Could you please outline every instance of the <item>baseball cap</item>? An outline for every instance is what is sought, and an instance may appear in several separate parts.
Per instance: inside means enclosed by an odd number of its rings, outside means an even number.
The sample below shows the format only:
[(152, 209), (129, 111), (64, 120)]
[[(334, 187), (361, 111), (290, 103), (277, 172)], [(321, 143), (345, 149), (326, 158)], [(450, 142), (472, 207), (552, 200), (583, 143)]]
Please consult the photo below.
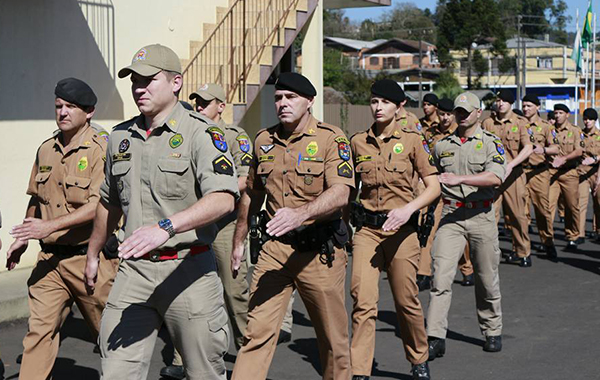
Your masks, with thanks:
[(123, 78), (134, 72), (142, 76), (147, 77), (153, 76), (163, 70), (175, 72), (181, 74), (181, 63), (176, 53), (171, 49), (165, 46), (158, 44), (152, 44), (144, 47), (137, 51), (133, 57), (130, 65), (120, 70), (118, 74), (119, 78)]
[(210, 101), (216, 99), (222, 102), (226, 102), (226, 97), (224, 89), (220, 85), (213, 83), (208, 83), (200, 87), (197, 91), (192, 93), (189, 97), (190, 101), (196, 98), (200, 98), (206, 101)]
[(476, 109), (480, 109), (480, 101), (478, 97), (474, 94), (470, 92), (466, 92), (459, 95), (455, 98), (454, 105), (454, 111), (458, 108), (463, 108), (469, 113)]

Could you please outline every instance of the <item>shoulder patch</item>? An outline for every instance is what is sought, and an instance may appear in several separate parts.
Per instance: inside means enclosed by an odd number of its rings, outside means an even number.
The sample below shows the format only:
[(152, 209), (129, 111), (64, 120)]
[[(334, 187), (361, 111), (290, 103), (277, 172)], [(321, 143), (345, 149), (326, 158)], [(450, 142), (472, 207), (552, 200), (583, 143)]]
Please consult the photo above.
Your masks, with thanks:
[(226, 152), (227, 150), (227, 144), (224, 135), (223, 131), (219, 128), (215, 126), (207, 128), (207, 132), (211, 135), (211, 138), (215, 147), (220, 151), (222, 152)]
[(503, 155), (505, 154), (505, 150), (503, 145), (501, 141), (498, 139), (496, 139), (493, 141), (496, 146), (496, 148), (497, 152), (501, 155)]
[(233, 175), (233, 165), (230, 160), (226, 159), (228, 158), (223, 155), (220, 155), (220, 156), (214, 159), (213, 162), (213, 168), (216, 173), (228, 175)]
[(338, 175), (342, 177), (348, 178), (352, 178), (353, 172), (351, 165), (346, 161), (345, 161), (338, 165)]
[(423, 147), (426, 153), (430, 155), (431, 158), (431, 153), (429, 145), (427, 141), (423, 135), (419, 136), (421, 137)]
[(505, 160), (505, 158), (501, 155), (494, 155), (492, 161), (500, 164), (504, 164)]
[(245, 166), (249, 166), (252, 160), (252, 155), (248, 153), (245, 153), (241, 158), (241, 165)]
[(340, 136), (334, 139), (337, 144), (339, 157), (344, 161), (349, 161), (351, 156), (350, 151), (350, 144), (347, 138), (343, 136)]
[(108, 132), (104, 131), (101, 131), (97, 133), (98, 137), (102, 138), (104, 141), (108, 142), (109, 138), (109, 136)]
[(242, 152), (247, 153), (250, 151), (250, 146), (249, 139), (247, 135), (242, 133), (243, 134), (238, 135), (238, 137), (236, 139)]

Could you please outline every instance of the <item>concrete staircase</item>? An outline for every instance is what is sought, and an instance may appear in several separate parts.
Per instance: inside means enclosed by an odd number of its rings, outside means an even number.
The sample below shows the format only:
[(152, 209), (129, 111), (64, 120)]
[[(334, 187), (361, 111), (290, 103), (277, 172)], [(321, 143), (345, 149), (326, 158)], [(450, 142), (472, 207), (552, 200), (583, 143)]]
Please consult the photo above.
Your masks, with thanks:
[(300, 32), (317, 6), (318, 0), (230, 0), (229, 8), (216, 7), (217, 19), (216, 24), (203, 24), (204, 41), (190, 41), (190, 59), (181, 59), (184, 70), (184, 84), (179, 98), (187, 101), (190, 94), (203, 84), (212, 82), (221, 84), (227, 93), (228, 103), (223, 116), (227, 122), (239, 123), (275, 68)]

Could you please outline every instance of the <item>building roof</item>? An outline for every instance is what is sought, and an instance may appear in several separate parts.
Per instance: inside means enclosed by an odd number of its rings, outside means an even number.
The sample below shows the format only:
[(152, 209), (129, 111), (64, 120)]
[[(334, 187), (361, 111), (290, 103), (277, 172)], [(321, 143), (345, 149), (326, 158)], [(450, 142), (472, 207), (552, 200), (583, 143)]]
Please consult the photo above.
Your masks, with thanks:
[[(521, 48), (524, 40), (527, 48), (542, 48), (546, 47), (550, 48), (555, 47), (563, 47), (564, 45), (548, 41), (540, 40), (529, 38), (521, 38)], [(508, 49), (517, 49), (518, 45), (518, 40), (515, 38), (511, 38), (506, 41), (506, 45)], [(485, 50), (490, 48), (492, 46), (489, 44), (484, 44), (476, 47), (476, 49), (481, 50)]]
[[(393, 39), (386, 40), (371, 48), (365, 51), (364, 54), (374, 54), (390, 45), (393, 45), (397, 47), (401, 50), (410, 53), (417, 53), (419, 50), (419, 40), (414, 40), (391, 38)], [(426, 52), (431, 49), (436, 49), (435, 45), (432, 44), (425, 41), (421, 41), (421, 51)]]
[(336, 37), (325, 37), (324, 40), (325, 43), (329, 42), (333, 42), (335, 44), (341, 45), (350, 49), (354, 50), (359, 51), (365, 48), (369, 49), (376, 46), (381, 43), (387, 40), (382, 40), (366, 41), (351, 39)]

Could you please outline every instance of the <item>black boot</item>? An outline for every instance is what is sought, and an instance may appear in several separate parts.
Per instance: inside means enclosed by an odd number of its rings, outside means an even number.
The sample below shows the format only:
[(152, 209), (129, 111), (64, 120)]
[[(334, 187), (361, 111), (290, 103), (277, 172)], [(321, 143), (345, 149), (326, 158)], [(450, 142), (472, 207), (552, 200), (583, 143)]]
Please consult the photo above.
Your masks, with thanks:
[(185, 374), (184, 367), (182, 366), (177, 366), (172, 365), (164, 367), (163, 367), (160, 372), (160, 376), (171, 379), (181, 380), (185, 379)]
[(557, 261), (558, 256), (557, 253), (556, 249), (554, 245), (549, 245), (545, 247), (546, 251), (546, 256), (552, 261)]
[(439, 357), (443, 357), (445, 353), (445, 339), (442, 339), (430, 337), (428, 339), (428, 345), (429, 357), (428, 361), (432, 361), (436, 358)]
[(501, 336), (486, 336), (486, 341), (483, 347), (483, 350), (487, 352), (500, 352), (502, 348), (502, 341)]
[(431, 276), (421, 275), (417, 275), (417, 284), (420, 292), (421, 291), (426, 290), (431, 288)]
[(461, 283), (462, 286), (473, 286), (474, 284), (474, 275), (473, 273), (468, 275), (463, 275), (463, 279)]
[(413, 380), (430, 380), (430, 376), (429, 367), (427, 362), (424, 362), (424, 363), (413, 365), (411, 371)]

